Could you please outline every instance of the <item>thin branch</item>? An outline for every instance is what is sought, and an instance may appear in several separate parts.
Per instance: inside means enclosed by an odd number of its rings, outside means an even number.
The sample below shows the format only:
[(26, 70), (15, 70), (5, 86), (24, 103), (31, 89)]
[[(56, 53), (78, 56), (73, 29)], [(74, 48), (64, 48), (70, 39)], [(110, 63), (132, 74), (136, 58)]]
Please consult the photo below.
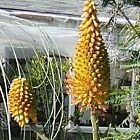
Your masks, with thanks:
[(128, 17), (126, 15), (122, 10), (121, 7), (118, 7), (119, 12), (121, 13), (128, 22), (137, 35), (140, 39), (140, 34), (133, 25), (130, 21)]

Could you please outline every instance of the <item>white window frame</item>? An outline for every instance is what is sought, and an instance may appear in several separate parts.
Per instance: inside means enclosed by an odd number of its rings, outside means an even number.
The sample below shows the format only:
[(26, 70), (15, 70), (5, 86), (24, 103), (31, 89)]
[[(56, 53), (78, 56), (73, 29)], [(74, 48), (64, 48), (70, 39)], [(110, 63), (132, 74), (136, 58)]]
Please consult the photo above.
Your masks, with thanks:
[[(74, 125), (74, 124), (71, 120), (67, 123), (69, 124), (64, 128), (67, 129), (71, 132), (76, 132), (81, 131), (83, 133), (92, 133), (92, 127), (90, 126), (84, 126)], [(130, 110), (130, 118), (129, 127), (127, 128), (119, 128), (121, 127), (114, 128), (122, 132), (124, 131), (128, 131), (133, 129), (135, 128), (134, 125), (133, 121), (131, 120), (133, 120), (134, 106), (134, 101), (131, 101), (131, 109), (133, 110)], [(71, 95), (69, 95), (68, 102), (68, 118), (71, 118), (71, 116), (74, 116), (75, 107), (76, 106), (72, 104), (72, 99)], [(132, 86), (131, 95), (133, 99), (134, 93), (135, 81), (135, 77), (136, 71), (137, 70), (133, 69), (132, 74), (132, 81), (131, 88)], [(100, 132), (102, 133), (106, 131), (108, 127), (105, 127), (99, 126)], [(113, 129), (112, 127), (110, 131), (113, 131), (114, 127)]]
[[(90, 126), (84, 126), (74, 125), (74, 124), (70, 119), (68, 123), (68, 125), (64, 128), (70, 131), (68, 132), (79, 132), (79, 131), (83, 133), (92, 133), (92, 127)], [(68, 103), (69, 101), (68, 114), (68, 118), (69, 118), (74, 115), (75, 107), (76, 106), (72, 104), (72, 98), (73, 97), (69, 96), (69, 100)], [(131, 130), (131, 129), (130, 125), (131, 126), (130, 124), (128, 128), (122, 128), (118, 127), (114, 129), (116, 129), (122, 132)], [(99, 129), (101, 133), (105, 132), (106, 131), (108, 127), (104, 127), (100, 126)], [(114, 128), (111, 128), (110, 131), (113, 131)]]

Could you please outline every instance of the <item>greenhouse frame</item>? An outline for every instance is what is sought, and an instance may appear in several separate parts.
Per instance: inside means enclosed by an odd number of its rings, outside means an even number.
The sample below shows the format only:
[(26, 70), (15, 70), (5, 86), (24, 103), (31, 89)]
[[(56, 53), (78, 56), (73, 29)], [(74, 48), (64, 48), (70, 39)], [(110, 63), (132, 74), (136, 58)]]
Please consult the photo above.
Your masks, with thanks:
[[(134, 3), (128, 3), (124, 0), (115, 0), (115, 4), (112, 0), (106, 4), (104, 0), (101, 1), (97, 0), (38, 0), (0, 0), (0, 75), (0, 132), (1, 140), (67, 140), (71, 139), (78, 140), (124, 140), (140, 140), (140, 108), (139, 104), (140, 100), (140, 50), (140, 16), (139, 0)], [(108, 73), (110, 82), (109, 89), (103, 88), (104, 94), (98, 96), (99, 101), (96, 100), (96, 92), (101, 90), (103, 82), (99, 82), (100, 78), (95, 82), (93, 88), (96, 84), (101, 86), (95, 93), (93, 92), (90, 103), (86, 106), (84, 101), (80, 102), (80, 97), (84, 100), (84, 95), (89, 88), (87, 90), (85, 84), (76, 82), (76, 80), (82, 79), (83, 74), (76, 72), (77, 68), (84, 73), (87, 69), (85, 67), (86, 61), (81, 57), (86, 58), (91, 52), (83, 56), (86, 50), (82, 50), (82, 54), (76, 53), (77, 49), (80, 52), (79, 38), (81, 37), (81, 49), (83, 44), (82, 39), (86, 41), (80, 36), (85, 35), (90, 25), (81, 27), (79, 26), (87, 20), (87, 24), (90, 19), (83, 18), (82, 11), (86, 13), (83, 4), (87, 9), (93, 5), (92, 20), (96, 19), (96, 10), (94, 11), (94, 1), (97, 11), (97, 17), (100, 23), (99, 29), (96, 29), (96, 24), (94, 25), (95, 33), (99, 31), (103, 38), (101, 43), (107, 52), (107, 60), (99, 51), (100, 58), (103, 59), (100, 63), (96, 57), (94, 64), (99, 63), (100, 65), (96, 68), (104, 74)], [(93, 74), (95, 69), (95, 78), (92, 74), (92, 80), (97, 77), (95, 68), (93, 68), (91, 73)], [(103, 102), (104, 98), (105, 90), (108, 92), (107, 99)], [(109, 62), (109, 71), (103, 71)], [(99, 110), (105, 105), (105, 111)], [(24, 104), (22, 108), (16, 106)], [(91, 60), (93, 53), (88, 63), (88, 67)], [(74, 99), (78, 102), (73, 105)], [(102, 63), (104, 68), (99, 68)], [(85, 110), (81, 107), (84, 103)], [(93, 118), (97, 115), (96, 122)], [(98, 43), (94, 42), (94, 48)], [(80, 75), (80, 79), (75, 75)], [(26, 100), (26, 92), (27, 94), (27, 103)], [(19, 101), (23, 103), (15, 103)], [(27, 106), (27, 113), (25, 110)], [(95, 105), (95, 110), (93, 109)]]

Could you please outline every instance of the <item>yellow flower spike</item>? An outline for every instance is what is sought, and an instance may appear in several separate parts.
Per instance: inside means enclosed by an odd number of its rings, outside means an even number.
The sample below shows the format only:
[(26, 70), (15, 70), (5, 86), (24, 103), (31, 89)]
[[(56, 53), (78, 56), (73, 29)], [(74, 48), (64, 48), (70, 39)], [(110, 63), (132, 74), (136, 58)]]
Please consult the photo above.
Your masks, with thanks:
[(20, 127), (24, 127), (29, 121), (30, 120), (35, 123), (37, 120), (37, 115), (35, 109), (35, 104), (33, 99), (33, 95), (31, 94), (29, 86), (27, 80), (24, 78), (15, 78), (15, 80), (14, 78), (10, 87), (9, 94), (9, 108), (10, 112), (12, 115), (12, 116), (17, 123), (18, 123)]
[(74, 68), (73, 70), (73, 74), (69, 73), (67, 73), (66, 77), (68, 78), (65, 80), (69, 92), (72, 96), (73, 102), (74, 104), (78, 104), (81, 108), (81, 110), (89, 108), (93, 111), (100, 110), (106, 111), (105, 110), (106, 106), (105, 103), (108, 93), (110, 82), (109, 62), (108, 57), (107, 51), (104, 45), (100, 29), (100, 24), (98, 19), (97, 18), (95, 5), (93, 0), (86, 0), (84, 3), (82, 18), (82, 21), (79, 27), (79, 34), (80, 36), (76, 46), (73, 64)]

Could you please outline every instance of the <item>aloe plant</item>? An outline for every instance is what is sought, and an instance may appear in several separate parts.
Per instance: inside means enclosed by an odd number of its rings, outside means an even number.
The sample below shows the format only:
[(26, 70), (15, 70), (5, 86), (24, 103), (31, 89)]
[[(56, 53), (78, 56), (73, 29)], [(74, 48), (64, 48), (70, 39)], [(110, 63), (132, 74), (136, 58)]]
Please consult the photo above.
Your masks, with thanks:
[(93, 0), (85, 0), (84, 3), (82, 18), (82, 22), (79, 27), (79, 39), (77, 42), (75, 51), (73, 64), (74, 70), (73, 75), (69, 74), (68, 72), (67, 77), (66, 83), (67, 83), (69, 88), (68, 89), (69, 94), (72, 95), (73, 99), (73, 103), (79, 106), (81, 110), (88, 109), (91, 111), (91, 119), (93, 130), (93, 138), (94, 140), (98, 140), (99, 138), (99, 133), (98, 118), (97, 116), (99, 111), (101, 110), (105, 111), (106, 109), (105, 101), (106, 101), (108, 94), (110, 82), (109, 61), (107, 51), (104, 44), (100, 30), (100, 26), (99, 21), (97, 17), (97, 14), (95, 4)]

